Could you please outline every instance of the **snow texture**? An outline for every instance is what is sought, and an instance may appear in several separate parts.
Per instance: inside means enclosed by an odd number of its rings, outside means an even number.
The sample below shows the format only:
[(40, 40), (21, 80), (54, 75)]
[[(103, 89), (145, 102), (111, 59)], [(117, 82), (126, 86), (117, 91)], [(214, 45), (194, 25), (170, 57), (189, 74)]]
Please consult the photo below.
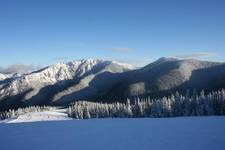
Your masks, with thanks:
[(32, 112), (26, 113), (15, 118), (5, 119), (7, 120), (0, 121), (1, 124), (1, 122), (4, 123), (15, 123), (30, 122), (47, 121), (65, 120), (70, 120), (71, 118), (70, 119), (66, 113), (65, 114), (66, 109), (58, 109), (50, 111), (36, 112)]
[(163, 118), (141, 119), (104, 119), (82, 120), (63, 121), (51, 122), (22, 123), (12, 124), (0, 124), (0, 133), (1, 149), (4, 150), (48, 150), (52, 149), (61, 150), (151, 150), (149, 149), (158, 150), (177, 150), (175, 149), (184, 150), (222, 150), (225, 146), (225, 117), (183, 117), (181, 118)]

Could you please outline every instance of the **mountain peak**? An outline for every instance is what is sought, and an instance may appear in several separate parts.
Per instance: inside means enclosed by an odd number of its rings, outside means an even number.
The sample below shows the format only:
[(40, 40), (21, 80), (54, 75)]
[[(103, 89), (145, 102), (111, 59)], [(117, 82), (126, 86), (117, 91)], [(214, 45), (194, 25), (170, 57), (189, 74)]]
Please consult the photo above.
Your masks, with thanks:
[(73, 70), (78, 68), (83, 69), (81, 68), (90, 69), (95, 66), (106, 66), (111, 64), (112, 65), (117, 65), (125, 69), (131, 70), (136, 69), (131, 65), (126, 63), (122, 63), (117, 61), (112, 60), (96, 59), (80, 59), (82, 60), (77, 60), (66, 62), (61, 62), (51, 65), (44, 69), (60, 70), (58, 69), (64, 68), (68, 68), (69, 70)]
[(154, 62), (162, 62), (175, 61), (180, 60), (178, 58), (172, 57), (162, 57), (158, 59)]

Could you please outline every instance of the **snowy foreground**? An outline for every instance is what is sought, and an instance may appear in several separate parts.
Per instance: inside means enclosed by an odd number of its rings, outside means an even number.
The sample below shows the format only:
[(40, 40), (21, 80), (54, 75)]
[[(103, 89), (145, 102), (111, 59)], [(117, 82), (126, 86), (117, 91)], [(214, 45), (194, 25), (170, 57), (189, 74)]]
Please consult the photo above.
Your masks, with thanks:
[(152, 150), (221, 150), (225, 148), (225, 117), (182, 117), (180, 118), (163, 118), (129, 119), (104, 119), (82, 120), (75, 120), (43, 122), (20, 123), (12, 124), (0, 123), (0, 132), (1, 150), (49, 150), (53, 149), (58, 150)]

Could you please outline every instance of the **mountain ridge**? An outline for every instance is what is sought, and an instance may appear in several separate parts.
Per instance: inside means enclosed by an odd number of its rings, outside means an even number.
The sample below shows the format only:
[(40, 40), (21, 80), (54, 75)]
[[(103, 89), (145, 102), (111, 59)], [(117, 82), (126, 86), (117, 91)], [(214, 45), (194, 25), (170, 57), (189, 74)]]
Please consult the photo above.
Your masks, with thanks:
[[(94, 59), (88, 59), (84, 60), (73, 61), (66, 63), (58, 63), (33, 72), (28, 74), (25, 74), (17, 78), (13, 78), (8, 82), (4, 83), (0, 90), (0, 100), (5, 99), (7, 104), (7, 99), (11, 99), (12, 97), (16, 97), (17, 95), (23, 93), (27, 93), (19, 100), (10, 100), (13, 101), (19, 101), (23, 103), (34, 104), (41, 104), (37, 101), (42, 101), (44, 100), (38, 100), (45, 97), (36, 96), (43, 90), (46, 92), (42, 94), (46, 95), (45, 93), (49, 93), (49, 91), (46, 91), (46, 87), (52, 87), (56, 92), (61, 91), (55, 88), (61, 89), (66, 88), (68, 84), (72, 84), (76, 83), (80, 79), (87, 77), (94, 76), (95, 74), (107, 71), (115, 73), (116, 72), (123, 72), (131, 69), (124, 64), (113, 61)], [(88, 82), (87, 84), (80, 86), (88, 86)]]
[[(212, 84), (212, 88), (225, 87), (225, 82), (214, 82), (218, 84), (213, 84), (210, 78), (214, 80), (218, 78), (222, 81), (224, 81), (225, 71), (220, 71), (225, 67), (224, 63), (211, 62), (207, 61), (201, 61), (193, 59), (180, 59), (163, 57), (141, 68), (136, 69), (130, 65), (125, 64), (115, 61), (92, 59), (73, 61), (65, 63), (58, 63), (27, 74), (22, 75), (15, 78), (8, 78), (8, 80), (3, 79), (0, 83), (0, 108), (2, 109), (26, 105), (65, 105), (77, 100), (104, 101), (112, 101), (116, 100), (121, 101), (128, 97), (132, 97), (144, 95), (156, 95), (160, 93), (164, 93), (176, 90), (184, 90), (188, 88), (193, 89), (196, 87), (207, 88)], [(209, 80), (208, 85), (196, 81), (198, 74), (202, 74), (202, 72), (205, 72), (205, 79)], [(220, 74), (215, 75), (212, 70)], [(211, 73), (207, 77), (207, 71)]]

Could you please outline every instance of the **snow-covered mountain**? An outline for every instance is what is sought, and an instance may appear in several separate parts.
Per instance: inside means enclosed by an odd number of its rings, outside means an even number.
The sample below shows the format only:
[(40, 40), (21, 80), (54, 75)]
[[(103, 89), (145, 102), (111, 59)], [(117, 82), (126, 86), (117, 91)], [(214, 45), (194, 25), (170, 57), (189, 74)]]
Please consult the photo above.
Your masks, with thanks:
[[(52, 101), (46, 98), (50, 98), (56, 102), (60, 98), (65, 95), (62, 91), (66, 90), (67, 88), (71, 88), (65, 92), (67, 94), (69, 92), (76, 92), (86, 88), (90, 86), (89, 83), (98, 75), (106, 72), (115, 73), (121, 73), (130, 70), (133, 66), (113, 61), (94, 59), (84, 60), (74, 61), (66, 63), (60, 63), (53, 65), (47, 67), (37, 71), (31, 73), (19, 76), (17, 78), (13, 78), (8, 82), (0, 89), (0, 100), (5, 101), (3, 100), (18, 97), (15, 103), (38, 104), (46, 103), (46, 101), (50, 103)], [(1, 79), (7, 79), (3, 74)], [(92, 91), (94, 95), (95, 91)]]
[(3, 74), (0, 73), (0, 81), (5, 80), (7, 77)]
[(5, 75), (0, 75), (1, 78), (0, 83), (0, 109), (6, 109), (14, 107), (30, 105), (64, 105), (77, 100), (107, 101), (124, 100), (128, 97), (147, 95), (153, 96), (158, 95), (162, 96), (165, 93), (173, 92), (177, 90), (180, 91), (188, 89), (202, 89), (211, 90), (225, 87), (225, 64), (213, 62), (194, 60), (183, 60), (172, 58), (161, 58), (156, 61), (142, 68), (136, 69), (129, 65), (113, 61), (94, 59), (82, 60), (65, 63), (59, 63), (28, 74), (12, 76), (6, 78)]
[[(117, 100), (121, 100), (126, 99), (126, 97), (144, 96), (159, 97), (166, 95), (176, 91), (184, 92), (188, 89), (192, 91), (194, 89), (200, 90), (204, 89), (209, 91), (214, 89), (225, 88), (225, 64), (223, 63), (212, 62), (189, 59), (164, 58), (161, 58), (156, 61), (142, 68), (132, 71), (124, 73), (121, 78), (106, 94), (98, 98), (100, 99), (110, 97), (116, 97)], [(110, 75), (112, 76), (108, 78), (111, 78), (115, 75)]]
[(0, 73), (0, 81), (1, 81), (11, 78), (16, 78), (21, 76), (21, 74), (17, 73), (10, 74), (6, 74)]

